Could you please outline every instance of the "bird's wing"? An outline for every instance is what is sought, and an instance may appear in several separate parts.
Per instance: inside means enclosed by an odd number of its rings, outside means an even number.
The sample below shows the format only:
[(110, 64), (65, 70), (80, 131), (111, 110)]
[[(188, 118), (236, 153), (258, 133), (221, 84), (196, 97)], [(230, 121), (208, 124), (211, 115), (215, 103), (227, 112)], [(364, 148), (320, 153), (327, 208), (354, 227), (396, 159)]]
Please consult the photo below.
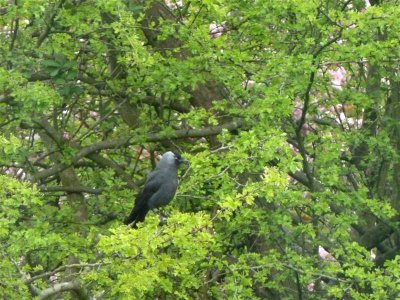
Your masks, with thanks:
[(124, 223), (129, 224), (133, 222), (139, 222), (143, 221), (148, 211), (149, 211), (148, 200), (157, 192), (160, 187), (160, 181), (155, 177), (157, 177), (155, 172), (152, 172), (149, 174), (143, 189), (138, 195), (135, 200), (135, 204), (129, 216), (125, 219)]
[(161, 181), (157, 180), (155, 172), (152, 172), (149, 174), (143, 189), (138, 195), (135, 201), (135, 206), (140, 206), (144, 205), (153, 194), (157, 192), (161, 185)]

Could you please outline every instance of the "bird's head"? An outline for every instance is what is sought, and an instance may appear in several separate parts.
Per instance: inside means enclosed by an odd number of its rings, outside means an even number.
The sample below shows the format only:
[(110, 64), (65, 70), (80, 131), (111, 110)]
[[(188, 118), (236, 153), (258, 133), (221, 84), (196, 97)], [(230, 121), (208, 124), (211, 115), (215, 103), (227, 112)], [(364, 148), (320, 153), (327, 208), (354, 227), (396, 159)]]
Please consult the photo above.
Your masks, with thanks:
[(181, 164), (184, 163), (188, 163), (188, 161), (182, 157), (179, 153), (175, 153), (171, 151), (169, 151), (163, 154), (159, 163), (159, 164), (166, 165), (173, 165), (177, 167)]
[(178, 153), (173, 153), (174, 155), (175, 162), (178, 166), (179, 165), (182, 163), (189, 163), (189, 161), (184, 158)]

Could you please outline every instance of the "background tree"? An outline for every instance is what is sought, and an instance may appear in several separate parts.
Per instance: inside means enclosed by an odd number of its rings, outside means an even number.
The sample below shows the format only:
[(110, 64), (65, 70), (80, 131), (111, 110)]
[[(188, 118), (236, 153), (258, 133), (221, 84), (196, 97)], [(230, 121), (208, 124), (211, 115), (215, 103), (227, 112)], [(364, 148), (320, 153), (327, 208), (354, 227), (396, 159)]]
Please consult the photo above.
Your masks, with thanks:
[[(397, 1), (297, 1), (246, 1), (240, 0), (200, 1), (71, 1), (14, 0), (0, 2), (0, 139), (1, 189), (0, 252), (1, 296), (5, 299), (50, 299), (57, 295), (80, 299), (122, 299), (126, 298), (201, 299), (227, 298), (262, 299), (393, 299), (399, 296), (399, 239), (400, 161), (399, 7)], [(146, 175), (155, 164), (157, 155), (167, 149), (181, 151), (191, 162), (190, 168), (182, 171), (179, 192), (168, 208), (170, 215), (162, 220), (152, 213), (136, 231), (122, 224)]]

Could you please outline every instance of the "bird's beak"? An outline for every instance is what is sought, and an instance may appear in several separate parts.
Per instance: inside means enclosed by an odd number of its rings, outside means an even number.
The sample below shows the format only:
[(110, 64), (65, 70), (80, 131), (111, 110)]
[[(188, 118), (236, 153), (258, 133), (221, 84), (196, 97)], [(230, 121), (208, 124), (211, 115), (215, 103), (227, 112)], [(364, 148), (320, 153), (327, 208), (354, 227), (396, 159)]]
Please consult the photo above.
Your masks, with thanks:
[(179, 163), (182, 164), (182, 163), (189, 164), (191, 163), (187, 160), (183, 158), (181, 158), (180, 160), (179, 158)]

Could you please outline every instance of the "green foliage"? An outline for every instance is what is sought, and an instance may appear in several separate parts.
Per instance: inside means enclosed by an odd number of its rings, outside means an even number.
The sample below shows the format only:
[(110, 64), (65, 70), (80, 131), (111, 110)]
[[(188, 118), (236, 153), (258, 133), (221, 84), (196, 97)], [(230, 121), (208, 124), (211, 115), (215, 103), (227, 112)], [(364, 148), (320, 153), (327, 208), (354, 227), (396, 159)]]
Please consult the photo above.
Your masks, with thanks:
[[(207, 258), (211, 255), (210, 251), (215, 247), (215, 240), (208, 230), (210, 223), (205, 216), (180, 213), (176, 213), (169, 218), (166, 227), (158, 228), (158, 218), (150, 217), (147, 226), (134, 230), (128, 230), (124, 227), (112, 229), (112, 235), (101, 239), (98, 247), (106, 254), (118, 253), (118, 258), (114, 259), (108, 275), (111, 278), (118, 278), (118, 284), (109, 292), (120, 297), (126, 297), (130, 295), (139, 298), (150, 293), (166, 292), (179, 298), (187, 298), (189, 289), (195, 291), (201, 286), (202, 267), (207, 264)], [(95, 273), (88, 275), (91, 280), (102, 281), (103, 277), (97, 277)]]
[[(0, 249), (1, 265), (0, 272), (3, 284), (2, 293), (2, 297), (13, 299), (14, 298), (29, 299), (29, 295), (27, 287), (24, 283), (17, 270), (18, 264), (22, 268), (24, 257), (26, 255), (25, 248), (29, 238), (29, 229), (25, 229), (23, 233), (16, 230), (15, 222), (23, 217), (38, 211), (43, 202), (36, 190), (23, 183), (6, 176), (0, 175), (0, 182), (1, 187), (0, 194), (1, 211), (0, 214), (0, 240), (2, 245)], [(27, 211), (28, 206), (31, 210)]]
[(53, 109), (57, 105), (61, 105), (61, 99), (59, 95), (56, 91), (50, 87), (40, 82), (33, 83), (28, 83), (26, 86), (20, 87), (11, 94), (14, 98), (18, 107), (19, 111), (17, 114), (18, 117), (23, 120), (28, 120), (32, 113), (34, 115), (42, 113), (44, 111)]

